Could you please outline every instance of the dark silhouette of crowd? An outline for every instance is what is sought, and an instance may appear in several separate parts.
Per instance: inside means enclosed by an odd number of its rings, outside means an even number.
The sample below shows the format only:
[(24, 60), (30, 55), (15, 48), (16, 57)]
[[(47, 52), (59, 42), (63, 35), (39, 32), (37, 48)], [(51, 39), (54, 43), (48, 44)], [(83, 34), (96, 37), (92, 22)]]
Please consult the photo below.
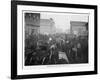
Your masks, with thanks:
[(62, 34), (59, 33), (55, 34), (47, 34), (49, 35), (43, 34), (33, 34), (29, 35), (26, 39), (25, 37), (25, 64), (26, 66), (35, 65), (43, 65), (58, 64), (75, 64), (84, 63), (88, 63), (88, 36), (78, 36), (71, 34)]

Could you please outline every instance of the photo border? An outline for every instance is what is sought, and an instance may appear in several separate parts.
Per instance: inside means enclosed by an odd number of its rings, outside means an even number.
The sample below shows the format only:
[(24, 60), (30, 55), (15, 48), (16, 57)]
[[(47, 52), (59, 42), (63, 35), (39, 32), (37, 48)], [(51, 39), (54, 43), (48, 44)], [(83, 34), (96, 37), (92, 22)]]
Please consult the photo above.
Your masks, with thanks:
[[(18, 79), (33, 78), (38, 78), (47, 77), (51, 77), (66, 76), (71, 76), (80, 75), (84, 75), (97, 74), (97, 5), (86, 5), (76, 4), (72, 4), (56, 3), (41, 2), (25, 1), (11, 1), (11, 78), (14, 79)], [(57, 73), (41, 74), (36, 74), (32, 75), (34, 74), (28, 75), (18, 75), (17, 72), (17, 5), (24, 5), (43, 6), (55, 7), (70, 8), (74, 8), (89, 9), (94, 9), (94, 28), (95, 26), (94, 31), (94, 71), (90, 71), (76, 72), (67, 72)]]

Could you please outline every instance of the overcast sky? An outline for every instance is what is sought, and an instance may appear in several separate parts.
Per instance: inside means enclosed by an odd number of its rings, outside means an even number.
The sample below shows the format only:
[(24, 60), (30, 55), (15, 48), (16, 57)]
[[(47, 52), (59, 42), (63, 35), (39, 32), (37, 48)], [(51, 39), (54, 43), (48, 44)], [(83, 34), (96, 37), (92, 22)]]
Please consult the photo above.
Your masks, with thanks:
[(64, 13), (52, 13), (42, 12), (40, 15), (42, 16), (39, 18), (44, 19), (48, 19), (52, 18), (54, 20), (56, 28), (62, 29), (64, 31), (68, 30), (69, 28), (70, 30), (70, 21), (77, 21), (88, 22), (88, 14), (78, 14)]

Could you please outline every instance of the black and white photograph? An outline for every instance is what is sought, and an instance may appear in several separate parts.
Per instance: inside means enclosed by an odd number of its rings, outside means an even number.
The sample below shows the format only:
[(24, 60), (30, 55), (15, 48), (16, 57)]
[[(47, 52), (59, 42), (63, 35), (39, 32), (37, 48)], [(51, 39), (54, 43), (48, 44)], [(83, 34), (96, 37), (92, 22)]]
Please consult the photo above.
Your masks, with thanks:
[(24, 62), (25, 66), (43, 65), (48, 65), (65, 64), (77, 64), (88, 63), (88, 32), (89, 34), (88, 26), (89, 14), (71, 13), (47, 12), (35, 12), (33, 11), (29, 13), (24, 13), (24, 19), (25, 23), (24, 30), (24, 39), (25, 43), (24, 54), (25, 61)]
[(11, 52), (11, 75), (12, 79), (30, 78), (51, 77), (65, 76), (80, 75), (97, 74), (97, 41), (96, 43), (97, 36), (96, 31), (97, 33), (97, 6), (89, 5), (68, 4), (56, 3), (37, 2), (29, 1), (12, 1), (11, 6), (11, 15), (12, 13), (11, 22), (11, 45), (12, 43)]

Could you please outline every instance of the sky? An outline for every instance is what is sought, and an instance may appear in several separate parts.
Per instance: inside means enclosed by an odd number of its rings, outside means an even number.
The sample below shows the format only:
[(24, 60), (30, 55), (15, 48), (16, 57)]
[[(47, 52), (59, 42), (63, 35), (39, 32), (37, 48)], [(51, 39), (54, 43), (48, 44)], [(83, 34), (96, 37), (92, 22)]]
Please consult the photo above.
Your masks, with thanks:
[(44, 19), (48, 19), (52, 18), (53, 19), (55, 23), (55, 27), (62, 30), (62, 31), (66, 31), (70, 29), (70, 21), (75, 21), (88, 22), (88, 14), (79, 14), (65, 13), (52, 13), (46, 12), (42, 12), (40, 13), (41, 17), (39, 18)]

